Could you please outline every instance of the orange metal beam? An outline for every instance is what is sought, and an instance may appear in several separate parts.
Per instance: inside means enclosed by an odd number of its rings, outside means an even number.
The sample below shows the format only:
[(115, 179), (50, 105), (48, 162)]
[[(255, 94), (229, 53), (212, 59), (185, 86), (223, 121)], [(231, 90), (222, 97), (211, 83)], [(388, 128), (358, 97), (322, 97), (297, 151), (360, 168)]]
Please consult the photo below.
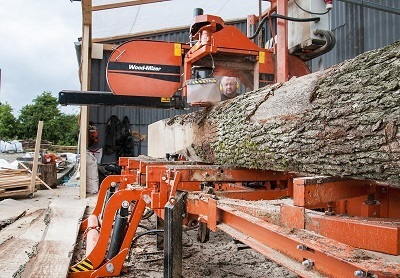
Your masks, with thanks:
[(332, 216), (327, 216), (320, 213), (307, 212), (307, 220), (305, 225), (305, 229), (341, 242), (354, 247), (395, 255), (400, 255), (400, 223), (389, 222), (387, 219), (373, 221), (366, 218), (360, 217)]
[[(356, 270), (384, 277), (396, 277), (399, 273), (400, 263), (393, 261), (389, 263), (384, 259), (380, 258), (366, 258), (363, 260), (357, 259), (359, 250), (333, 240), (302, 230), (288, 230), (251, 216), (225, 205), (217, 205), (218, 222), (226, 225), (254, 240), (275, 250), (286, 256), (301, 262), (307, 261), (312, 263), (312, 267), (316, 270), (330, 277), (353, 277)], [(283, 265), (300, 275), (304, 275), (304, 273), (298, 273), (296, 269), (291, 265)], [(218, 224), (217, 227), (229, 232)], [(252, 246), (249, 240), (247, 243), (251, 248)], [(266, 256), (269, 257), (269, 253), (262, 253)], [(237, 237), (236, 233), (230, 235)], [(269, 258), (274, 261), (274, 256)], [(304, 276), (309, 278), (310, 274)]]
[(325, 207), (325, 204), (329, 202), (334, 202), (342, 199), (346, 199), (376, 193), (376, 183), (370, 181), (343, 179), (333, 179), (330, 177), (322, 177), (316, 178), (312, 178), (296, 178), (293, 180), (294, 184), (294, 194), (293, 192), (294, 205), (311, 208)]
[(168, 169), (172, 169), (175, 171), (181, 171), (181, 182), (194, 182), (196, 181), (201, 182), (205, 181), (216, 182), (232, 182), (249, 181), (247, 182), (287, 180), (290, 178), (289, 173), (265, 170), (244, 169), (239, 168), (233, 169), (228, 167), (224, 167), (213, 165), (170, 165), (166, 164), (161, 166), (151, 165), (147, 166), (146, 182), (159, 182), (161, 177), (165, 174)]
[(278, 199), (284, 197), (288, 197), (289, 193), (287, 189), (267, 190), (258, 189), (256, 190), (246, 190), (224, 191), (214, 191), (215, 195), (219, 197), (223, 197), (227, 198), (245, 200), (251, 201), (252, 200), (271, 200)]
[[(322, 213), (291, 205), (289, 200), (283, 200), (278, 203), (277, 202), (269, 203), (265, 201), (257, 205), (251, 202), (250, 203), (242, 202), (242, 203), (222, 201), (217, 204), (227, 205), (239, 212), (255, 217), (259, 220), (274, 224), (283, 228), (296, 229), (304, 229), (315, 233), (338, 241), (350, 246), (362, 248), (367, 250), (376, 251), (388, 254), (398, 255), (400, 248), (400, 239), (399, 232), (400, 224), (387, 219), (372, 220), (364, 217), (332, 216), (327, 216)], [(192, 197), (191, 203), (197, 205), (191, 205), (191, 214), (202, 214), (205, 222), (212, 215), (207, 214), (206, 197), (202, 196), (200, 201), (196, 202)], [(259, 192), (264, 190), (255, 190)]]
[[(279, 82), (285, 82), (288, 80), (289, 76), (288, 55), (289, 57), (288, 50), (288, 27), (287, 20), (282, 19), (278, 18), (277, 21), (277, 37), (276, 60), (277, 58), (276, 64), (277, 76), (276, 80), (279, 84)], [(277, 13), (285, 16), (287, 15), (288, 0), (277, 0)]]

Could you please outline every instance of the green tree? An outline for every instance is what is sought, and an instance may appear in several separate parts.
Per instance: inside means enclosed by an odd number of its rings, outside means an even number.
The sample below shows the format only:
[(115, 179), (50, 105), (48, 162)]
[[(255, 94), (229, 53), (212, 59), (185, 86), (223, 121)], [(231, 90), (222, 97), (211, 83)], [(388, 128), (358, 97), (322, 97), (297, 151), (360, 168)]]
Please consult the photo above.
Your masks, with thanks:
[(77, 145), (79, 132), (80, 131), (78, 121), (78, 116), (76, 115), (67, 115), (62, 113), (59, 118), (59, 121), (62, 125), (64, 129), (68, 131), (68, 132), (63, 133), (57, 144), (62, 145)]
[(8, 103), (4, 103), (4, 104), (0, 103), (0, 139), (6, 139), (6, 140), (15, 138), (17, 134), (18, 126), (17, 122), (12, 112), (13, 109), (11, 107)]
[(57, 98), (52, 96), (50, 92), (44, 92), (35, 98), (32, 104), (27, 105), (22, 108), (18, 119), (22, 128), (19, 129), (19, 138), (34, 138), (36, 137), (38, 121), (44, 121), (42, 136), (42, 139), (51, 141), (53, 144), (76, 145), (79, 131), (77, 116), (75, 115), (66, 115), (62, 113), (58, 107), (58, 103)]

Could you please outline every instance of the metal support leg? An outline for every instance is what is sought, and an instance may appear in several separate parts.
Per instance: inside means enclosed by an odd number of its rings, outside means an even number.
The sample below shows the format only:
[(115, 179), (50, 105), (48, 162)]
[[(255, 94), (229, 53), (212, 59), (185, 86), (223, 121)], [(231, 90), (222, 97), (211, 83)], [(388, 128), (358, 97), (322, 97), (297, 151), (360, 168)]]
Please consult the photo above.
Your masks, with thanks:
[[(157, 234), (156, 237), (156, 246), (157, 250), (163, 250), (164, 242), (164, 237)], [(157, 216), (156, 221), (156, 229), (159, 230), (164, 230), (164, 220), (161, 218)]]
[(176, 197), (176, 202), (172, 205), (169, 201), (165, 206), (164, 225), (165, 228), (164, 233), (164, 278), (173, 278), (182, 277), (182, 223), (183, 217), (185, 213), (186, 203), (186, 193), (181, 192), (177, 192)]
[(210, 231), (207, 227), (207, 223), (200, 222), (199, 225), (197, 238), (199, 242), (204, 243), (208, 241), (209, 241), (209, 235)]

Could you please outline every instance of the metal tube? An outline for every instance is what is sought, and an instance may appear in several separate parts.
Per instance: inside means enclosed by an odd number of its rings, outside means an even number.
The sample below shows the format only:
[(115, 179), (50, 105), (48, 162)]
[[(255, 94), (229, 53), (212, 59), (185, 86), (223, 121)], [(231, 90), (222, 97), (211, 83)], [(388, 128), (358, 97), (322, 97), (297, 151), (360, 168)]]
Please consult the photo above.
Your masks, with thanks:
[(128, 218), (129, 210), (128, 211), (129, 206), (129, 202), (127, 201), (123, 201), (120, 209), (115, 219), (114, 227), (110, 243), (110, 246), (106, 257), (108, 261), (109, 260), (116, 256), (119, 252), (125, 236), (127, 222)]
[(94, 215), (90, 215), (88, 218), (88, 229), (89, 229), (86, 235), (86, 247), (85, 256), (88, 257), (88, 256), (92, 251), (96, 245), (99, 237), (98, 224), (98, 220), (96, 216)]
[(193, 14), (194, 17), (201, 15), (203, 15), (203, 9), (201, 8), (195, 8)]
[(313, 33), (316, 35), (322, 35), (325, 39), (325, 44), (321, 47), (315, 50), (310, 53), (306, 53), (299, 56), (303, 61), (307, 61), (313, 59), (326, 53), (333, 49), (336, 43), (336, 38), (333, 32), (328, 30), (322, 30), (318, 29)]
[(115, 192), (116, 184), (115, 182), (111, 182), (110, 186), (107, 191), (106, 194), (103, 204), (102, 210), (100, 215), (100, 219), (104, 218), (103, 217), (103, 214), (106, 206), (109, 200)]

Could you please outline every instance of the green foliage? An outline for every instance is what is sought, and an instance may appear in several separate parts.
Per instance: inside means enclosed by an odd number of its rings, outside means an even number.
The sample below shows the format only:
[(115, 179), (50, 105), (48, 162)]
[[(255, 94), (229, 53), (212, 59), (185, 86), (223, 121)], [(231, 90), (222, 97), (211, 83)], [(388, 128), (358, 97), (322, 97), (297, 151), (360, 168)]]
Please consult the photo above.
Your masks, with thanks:
[(71, 115), (61, 114), (59, 120), (59, 121), (68, 132), (63, 133), (57, 143), (59, 145), (64, 145), (68, 146), (77, 145), (79, 132), (78, 116), (76, 115)]
[(18, 120), (22, 128), (18, 129), (18, 137), (23, 139), (34, 138), (36, 137), (38, 121), (43, 121), (42, 139), (50, 141), (54, 144), (67, 145), (76, 145), (77, 143), (79, 130), (78, 121), (78, 115), (68, 115), (64, 114), (59, 110), (57, 98), (52, 96), (50, 92), (45, 92), (33, 99), (33, 104), (26, 105), (22, 108)]
[(12, 112), (13, 109), (11, 107), (8, 103), (4, 103), (4, 104), (0, 103), (0, 139), (4, 140), (8, 140), (13, 139), (16, 137), (18, 128), (18, 124)]

